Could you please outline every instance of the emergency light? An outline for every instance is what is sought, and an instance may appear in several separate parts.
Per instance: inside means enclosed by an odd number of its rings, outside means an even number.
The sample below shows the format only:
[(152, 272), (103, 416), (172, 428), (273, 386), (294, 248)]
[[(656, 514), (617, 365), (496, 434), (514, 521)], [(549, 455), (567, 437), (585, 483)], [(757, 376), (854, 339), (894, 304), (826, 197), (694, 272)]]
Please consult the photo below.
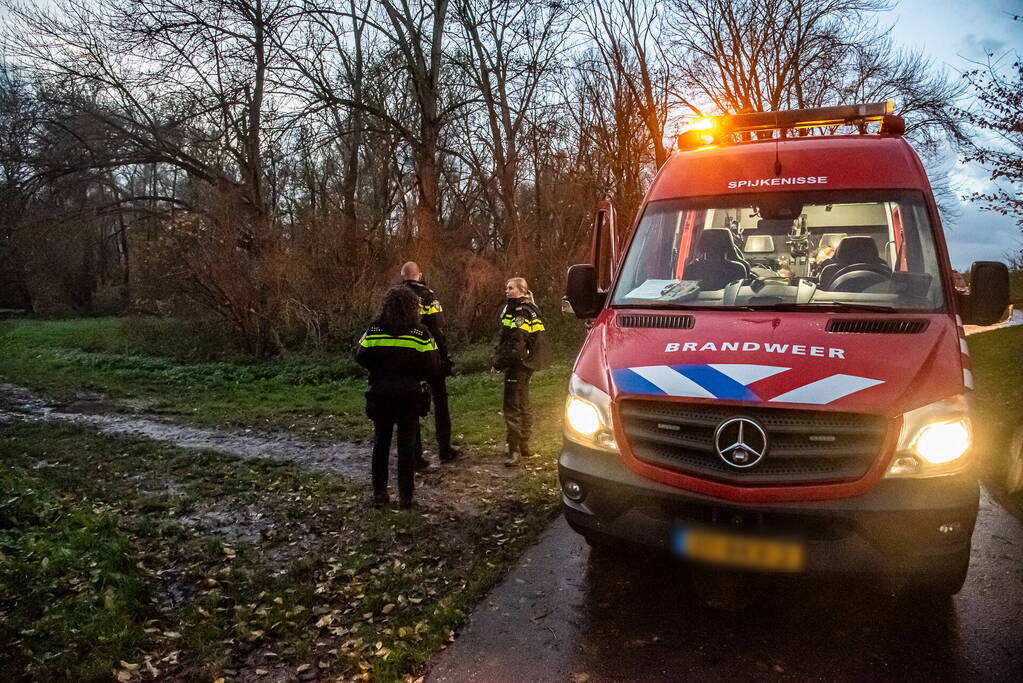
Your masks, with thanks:
[(868, 123), (880, 123), (879, 134), (902, 135), (905, 131), (905, 121), (894, 113), (894, 102), (884, 102), (768, 112), (756, 112), (706, 117), (694, 122), (690, 129), (678, 136), (678, 148), (683, 152), (710, 145), (727, 142), (730, 135), (741, 133), (756, 133), (779, 130), (784, 138), (786, 131), (790, 130), (842, 125), (855, 125), (863, 135)]

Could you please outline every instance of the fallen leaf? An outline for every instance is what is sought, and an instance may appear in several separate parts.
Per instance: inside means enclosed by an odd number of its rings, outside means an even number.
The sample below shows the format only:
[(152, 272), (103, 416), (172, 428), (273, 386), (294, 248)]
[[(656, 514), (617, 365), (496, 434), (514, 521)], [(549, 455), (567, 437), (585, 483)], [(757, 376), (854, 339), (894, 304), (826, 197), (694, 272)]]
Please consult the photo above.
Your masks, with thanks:
[(115, 676), (117, 681), (121, 683), (126, 683), (131, 680), (132, 674), (127, 671), (122, 670), (120, 671), (115, 671)]
[(308, 664), (304, 664), (300, 665), (296, 668), (296, 672), (301, 673), (311, 668), (311, 665), (307, 663)]
[(386, 614), (390, 614), (395, 608), (397, 606), (393, 603), (389, 603), (382, 608), (382, 613), (386, 615)]

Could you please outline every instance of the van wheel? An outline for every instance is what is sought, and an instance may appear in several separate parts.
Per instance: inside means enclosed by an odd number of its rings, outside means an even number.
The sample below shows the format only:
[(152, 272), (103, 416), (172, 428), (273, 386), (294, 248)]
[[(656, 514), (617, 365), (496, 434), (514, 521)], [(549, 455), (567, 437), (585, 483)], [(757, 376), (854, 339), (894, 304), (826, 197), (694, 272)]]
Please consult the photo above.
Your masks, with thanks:
[(1009, 465), (1006, 480), (1006, 486), (1008, 493), (1012, 494), (1019, 491), (1023, 491), (1023, 424), (1017, 427), (1012, 439), (1009, 450)]
[(957, 559), (954, 566), (944, 573), (920, 579), (910, 587), (912, 592), (929, 596), (933, 598), (946, 598), (959, 593), (965, 582), (968, 573), (969, 563), (969, 551), (967, 550), (961, 558)]
[(622, 541), (612, 536), (599, 532), (593, 531), (589, 531), (582, 535), (584, 539), (593, 554), (612, 555), (622, 545)]

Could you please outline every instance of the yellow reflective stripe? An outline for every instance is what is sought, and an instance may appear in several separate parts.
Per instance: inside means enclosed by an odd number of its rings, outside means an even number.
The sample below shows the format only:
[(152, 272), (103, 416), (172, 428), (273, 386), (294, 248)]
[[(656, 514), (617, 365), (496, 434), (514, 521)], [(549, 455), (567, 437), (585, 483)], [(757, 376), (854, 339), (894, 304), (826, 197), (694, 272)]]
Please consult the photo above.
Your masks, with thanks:
[(423, 344), (432, 343), (433, 339), (412, 335), (391, 335), (377, 332), (379, 333), (368, 333), (364, 334), (363, 338), (368, 339), (400, 339), (407, 340)]
[(420, 304), (420, 315), (427, 315), (436, 314), (444, 311), (439, 302), (435, 301), (431, 305), (427, 306)]
[(535, 319), (525, 320), (521, 323), (516, 323), (514, 318), (506, 317), (501, 320), (502, 325), (506, 327), (522, 329), (528, 333), (543, 331), (545, 331), (545, 327), (540, 319)]
[(404, 337), (396, 337), (378, 336), (364, 336), (360, 341), (360, 346), (365, 348), (382, 347), (389, 347), (408, 348), (422, 352), (434, 350), (438, 350), (436, 343), (432, 340), (421, 340)]

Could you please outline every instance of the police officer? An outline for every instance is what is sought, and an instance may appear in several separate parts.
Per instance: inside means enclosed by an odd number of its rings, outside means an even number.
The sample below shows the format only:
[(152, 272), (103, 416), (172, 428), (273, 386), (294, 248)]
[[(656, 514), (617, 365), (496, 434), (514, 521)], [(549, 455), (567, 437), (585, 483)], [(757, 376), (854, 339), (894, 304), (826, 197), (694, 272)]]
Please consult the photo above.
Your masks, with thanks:
[(517, 465), (521, 457), (531, 457), (529, 442), (532, 424), (529, 402), (529, 381), (534, 371), (540, 369), (546, 362), (546, 338), (544, 325), (525, 278), (517, 277), (508, 280), (505, 287), (507, 301), (500, 318), (501, 330), (493, 364), (494, 368), (505, 371), (503, 410), (507, 431), (508, 456), (505, 465), (512, 466)]
[(392, 432), (397, 427), (398, 477), (399, 506), (403, 508), (411, 508), (414, 485), (414, 472), (420, 416), (425, 416), (429, 410), (429, 394), (424, 383), (435, 381), (441, 372), (440, 357), (436, 343), (419, 319), (419, 299), (409, 288), (400, 286), (391, 289), (386, 293), (380, 313), (360, 339), (356, 357), (358, 363), (369, 370), (369, 390), (366, 395), (366, 412), (374, 424), (374, 440), (372, 462), (373, 504), (379, 506), (387, 504), (388, 463)]
[[(440, 354), (442, 373), (429, 384), (433, 400), (435, 424), (439, 458), (441, 462), (451, 462), (459, 456), (460, 452), (452, 447), (451, 438), (452, 431), (446, 384), (446, 377), (451, 374), (453, 363), (450, 357), (445, 332), (445, 323), (443, 309), (434, 292), (423, 283), (422, 273), (417, 263), (411, 261), (404, 264), (401, 269), (403, 284), (416, 294), (420, 300), (419, 310), (422, 322), (428, 329), (436, 342)], [(418, 456), (417, 469), (424, 469), (430, 465), (422, 456), (420, 443), (420, 455)]]

